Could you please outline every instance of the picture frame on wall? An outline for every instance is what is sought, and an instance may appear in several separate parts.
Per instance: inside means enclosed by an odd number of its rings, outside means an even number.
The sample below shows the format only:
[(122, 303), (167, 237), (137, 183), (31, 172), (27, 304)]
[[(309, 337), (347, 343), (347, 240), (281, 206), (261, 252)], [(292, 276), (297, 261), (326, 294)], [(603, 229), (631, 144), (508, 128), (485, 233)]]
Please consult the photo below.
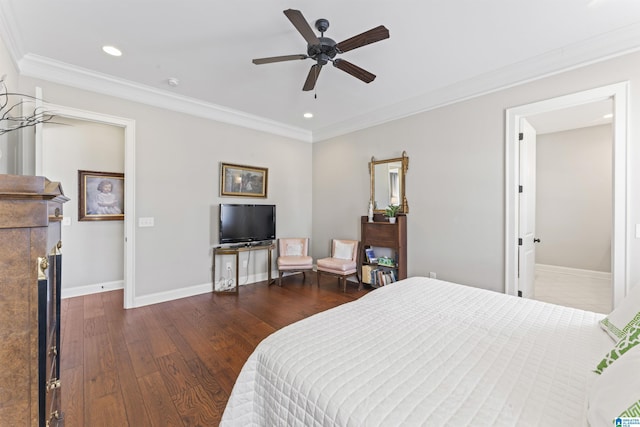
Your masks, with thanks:
[(124, 173), (119, 173), (78, 170), (79, 205), (79, 210), (78, 221), (87, 221), (124, 220)]
[(225, 163), (221, 163), (220, 182), (220, 196), (227, 196), (244, 197), (267, 198), (268, 168), (231, 164)]

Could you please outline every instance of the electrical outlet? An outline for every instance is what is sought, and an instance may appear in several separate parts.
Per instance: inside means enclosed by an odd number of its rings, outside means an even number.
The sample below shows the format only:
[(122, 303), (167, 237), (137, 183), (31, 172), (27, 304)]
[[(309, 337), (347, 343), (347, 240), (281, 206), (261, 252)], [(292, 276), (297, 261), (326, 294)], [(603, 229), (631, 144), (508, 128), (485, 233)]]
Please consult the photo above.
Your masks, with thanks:
[(231, 262), (227, 262), (226, 264), (226, 268), (227, 270), (231, 270), (232, 269), (232, 265)]
[(434, 278), (435, 280), (436, 276), (436, 273), (434, 272), (430, 272), (429, 275), (430, 278)]

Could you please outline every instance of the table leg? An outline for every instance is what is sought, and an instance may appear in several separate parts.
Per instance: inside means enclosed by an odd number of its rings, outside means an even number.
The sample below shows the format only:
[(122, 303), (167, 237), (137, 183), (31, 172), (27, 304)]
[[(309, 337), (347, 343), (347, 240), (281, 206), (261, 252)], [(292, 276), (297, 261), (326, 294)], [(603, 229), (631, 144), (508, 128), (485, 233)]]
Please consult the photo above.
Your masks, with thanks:
[(215, 271), (216, 257), (216, 252), (214, 248), (213, 252), (212, 261), (212, 276), (213, 290), (215, 293), (216, 287), (216, 279), (215, 275), (216, 269)]
[(236, 275), (235, 288), (235, 292), (238, 293), (239, 289), (239, 251), (236, 251), (235, 255), (236, 259), (236, 270), (235, 268)]

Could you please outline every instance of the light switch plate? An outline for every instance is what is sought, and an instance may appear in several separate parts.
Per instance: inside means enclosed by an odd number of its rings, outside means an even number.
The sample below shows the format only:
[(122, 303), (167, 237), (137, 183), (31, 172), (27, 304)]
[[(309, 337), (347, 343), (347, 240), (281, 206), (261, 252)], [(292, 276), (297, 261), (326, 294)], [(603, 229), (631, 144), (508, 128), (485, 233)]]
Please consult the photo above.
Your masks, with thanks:
[(154, 225), (154, 218), (152, 217), (140, 217), (138, 220), (138, 226), (141, 227), (153, 227)]
[(65, 226), (70, 226), (71, 224), (71, 218), (69, 217), (63, 217), (62, 221), (62, 225)]

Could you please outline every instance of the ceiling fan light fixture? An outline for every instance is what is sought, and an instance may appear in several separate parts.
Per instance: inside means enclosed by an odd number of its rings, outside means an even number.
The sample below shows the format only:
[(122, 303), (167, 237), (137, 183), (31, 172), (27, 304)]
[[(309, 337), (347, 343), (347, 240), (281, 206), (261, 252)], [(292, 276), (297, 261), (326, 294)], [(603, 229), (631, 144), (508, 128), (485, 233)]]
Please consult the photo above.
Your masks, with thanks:
[(122, 56), (122, 54), (121, 50), (113, 46), (109, 45), (106, 45), (102, 47), (102, 50), (109, 55), (118, 57)]
[(253, 59), (252, 62), (256, 65), (300, 59), (311, 59), (316, 62), (310, 69), (302, 89), (304, 91), (310, 91), (314, 89), (321, 69), (330, 62), (337, 68), (357, 78), (366, 83), (372, 82), (377, 76), (347, 61), (335, 57), (339, 54), (389, 38), (389, 31), (383, 24), (338, 43), (332, 39), (324, 36), (324, 32), (329, 28), (329, 20), (322, 18), (315, 21), (315, 27), (321, 33), (318, 38), (300, 10), (288, 9), (283, 11), (285, 15), (307, 43), (307, 55), (297, 54)]

